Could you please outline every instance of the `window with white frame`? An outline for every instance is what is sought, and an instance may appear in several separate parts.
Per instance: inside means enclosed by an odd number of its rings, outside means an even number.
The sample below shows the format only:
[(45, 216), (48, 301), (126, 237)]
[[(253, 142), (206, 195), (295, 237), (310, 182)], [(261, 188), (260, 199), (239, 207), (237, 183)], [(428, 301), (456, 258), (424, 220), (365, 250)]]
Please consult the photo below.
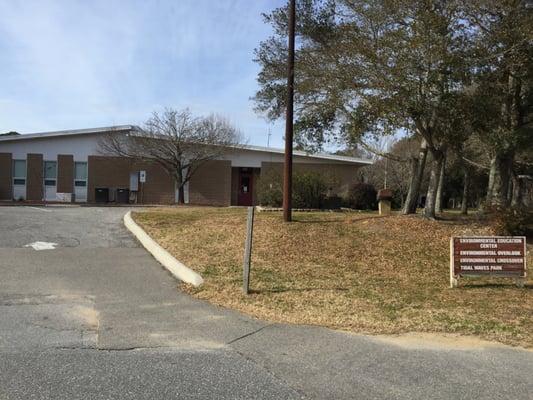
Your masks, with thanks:
[(74, 167), (74, 186), (79, 187), (86, 187), (87, 185), (87, 162), (75, 162)]
[(13, 160), (13, 185), (25, 185), (26, 183), (26, 160)]
[(57, 178), (57, 162), (55, 161), (45, 161), (44, 164), (44, 185), (47, 186), (56, 186)]

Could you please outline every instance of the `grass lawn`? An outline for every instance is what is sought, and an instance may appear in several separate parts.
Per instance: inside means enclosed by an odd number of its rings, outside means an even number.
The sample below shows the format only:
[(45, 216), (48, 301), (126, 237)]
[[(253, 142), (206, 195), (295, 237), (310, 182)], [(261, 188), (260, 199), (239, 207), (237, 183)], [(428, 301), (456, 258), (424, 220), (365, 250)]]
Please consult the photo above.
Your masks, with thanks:
[(256, 213), (251, 279), (252, 295), (242, 295), (242, 264), (247, 210), (235, 208), (183, 208), (155, 209), (133, 213), (134, 219), (155, 239), (178, 259), (202, 275), (206, 283), (199, 288), (185, 287), (194, 296), (222, 306), (236, 309), (256, 317), (273, 321), (321, 325), (337, 329), (370, 334), (390, 334), (408, 332), (433, 332), (471, 334), (509, 344), (533, 348), (533, 318), (532, 245), (528, 246), (529, 279), (525, 288), (518, 289), (510, 279), (476, 280), (461, 279), (459, 289), (449, 289), (449, 238), (453, 235), (491, 234), (489, 228), (469, 219), (449, 215), (447, 221), (429, 221), (416, 216), (393, 216), (384, 218), (371, 213), (294, 213), (295, 223), (284, 224), (279, 213)]

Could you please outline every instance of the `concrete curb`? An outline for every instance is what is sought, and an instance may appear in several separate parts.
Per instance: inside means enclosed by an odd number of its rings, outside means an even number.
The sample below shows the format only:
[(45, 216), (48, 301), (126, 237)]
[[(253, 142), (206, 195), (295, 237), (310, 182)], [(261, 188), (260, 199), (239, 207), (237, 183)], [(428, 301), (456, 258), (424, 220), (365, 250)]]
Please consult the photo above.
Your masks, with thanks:
[(131, 211), (128, 211), (124, 216), (124, 224), (129, 231), (137, 238), (147, 251), (151, 253), (153, 257), (165, 267), (173, 276), (182, 281), (193, 285), (197, 287), (203, 283), (203, 278), (198, 274), (180, 262), (164, 249), (155, 241), (138, 225), (134, 222), (131, 216)]

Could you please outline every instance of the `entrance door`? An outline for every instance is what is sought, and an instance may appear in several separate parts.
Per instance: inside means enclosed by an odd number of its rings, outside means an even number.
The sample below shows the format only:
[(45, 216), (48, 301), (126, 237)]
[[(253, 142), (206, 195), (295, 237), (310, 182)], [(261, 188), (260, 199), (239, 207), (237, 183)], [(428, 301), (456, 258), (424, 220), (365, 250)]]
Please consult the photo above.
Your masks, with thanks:
[(242, 168), (239, 172), (239, 190), (238, 195), (237, 204), (241, 206), (253, 206), (253, 194), (252, 196), (253, 179), (252, 170), (247, 168)]
[(26, 200), (26, 160), (13, 160), (13, 200)]
[(87, 202), (87, 162), (74, 162), (74, 186), (75, 202)]
[(44, 161), (44, 201), (57, 201), (57, 161)]

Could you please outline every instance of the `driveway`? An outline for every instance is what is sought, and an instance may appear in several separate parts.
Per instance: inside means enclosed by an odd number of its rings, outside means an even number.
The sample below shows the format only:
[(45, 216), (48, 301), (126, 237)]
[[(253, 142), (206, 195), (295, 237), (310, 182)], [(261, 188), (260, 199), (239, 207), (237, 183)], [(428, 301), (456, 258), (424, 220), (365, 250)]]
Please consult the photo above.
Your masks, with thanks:
[(179, 284), (143, 249), (139, 247), (121, 224), (126, 208), (68, 207), (0, 207), (0, 399), (290, 399), (294, 398), (377, 399), (467, 399), (474, 398), (507, 399), (530, 399), (532, 394), (533, 352), (469, 340), (447, 342), (429, 337), (379, 338), (337, 332), (322, 328), (265, 323), (191, 298), (179, 290)]

